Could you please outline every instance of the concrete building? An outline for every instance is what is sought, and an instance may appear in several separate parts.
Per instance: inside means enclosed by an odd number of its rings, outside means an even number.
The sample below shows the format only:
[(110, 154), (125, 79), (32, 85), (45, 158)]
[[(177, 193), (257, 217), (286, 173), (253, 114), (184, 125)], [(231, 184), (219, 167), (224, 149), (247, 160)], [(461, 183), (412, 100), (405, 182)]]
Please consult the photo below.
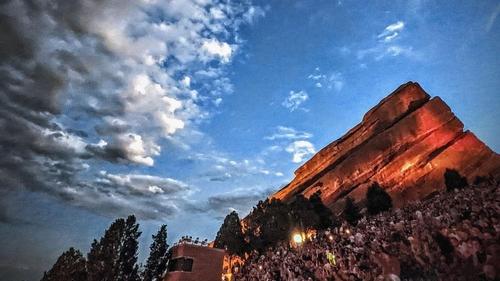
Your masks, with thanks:
[(224, 250), (186, 243), (177, 245), (172, 248), (172, 258), (169, 263), (167, 272), (164, 278), (164, 281), (221, 281), (223, 270), (223, 263), (225, 252)]

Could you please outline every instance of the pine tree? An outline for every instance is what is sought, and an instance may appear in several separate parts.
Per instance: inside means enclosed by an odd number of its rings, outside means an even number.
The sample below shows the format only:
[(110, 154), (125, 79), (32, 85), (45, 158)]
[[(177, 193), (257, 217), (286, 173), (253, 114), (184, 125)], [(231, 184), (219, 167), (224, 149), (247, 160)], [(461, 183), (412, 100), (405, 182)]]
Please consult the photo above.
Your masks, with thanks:
[(355, 205), (353, 199), (350, 197), (346, 197), (346, 202), (344, 208), (343, 215), (346, 221), (352, 225), (356, 225), (358, 220), (361, 218), (360, 211), (359, 213), (359, 208)]
[(302, 194), (295, 195), (294, 201), (289, 204), (290, 212), (293, 222), (293, 227), (296, 227), (306, 229), (315, 229), (320, 223), (320, 219), (317, 213), (315, 212), (314, 207), (309, 200), (305, 198)]
[(226, 249), (230, 255), (236, 254), (237, 255), (241, 255), (245, 251), (246, 245), (242, 231), (240, 220), (238, 214), (234, 211), (229, 214), (226, 217), (217, 234), (213, 245), (217, 248)]
[(58, 258), (56, 262), (51, 269), (47, 272), (45, 272), (43, 277), (41, 281), (87, 281), (86, 261), (80, 251), (75, 249), (71, 247), (70, 249), (65, 252)]
[(319, 223), (317, 226), (318, 229), (326, 229), (334, 225), (336, 223), (335, 222), (332, 211), (327, 207), (324, 205), (321, 199), (321, 191), (319, 191), (315, 193), (308, 199), (311, 203), (316, 214), (318, 215), (319, 219)]
[(125, 220), (121, 218), (114, 221), (106, 231), (103, 237), (99, 241), (94, 240), (87, 258), (88, 281), (115, 281), (118, 274), (118, 269), (117, 264), (122, 242), (123, 233), (125, 228)]
[(374, 215), (392, 208), (392, 200), (389, 194), (383, 189), (380, 186), (377, 182), (374, 182), (368, 189), (366, 194), (367, 208), (368, 213)]
[(167, 225), (162, 225), (156, 235), (152, 235), (153, 241), (150, 247), (150, 254), (146, 262), (146, 266), (143, 272), (143, 277), (142, 281), (160, 281), (163, 273), (166, 269), (169, 258), (168, 250), (169, 246), (167, 243)]
[(248, 217), (248, 231), (250, 238), (250, 243), (253, 249), (262, 250), (269, 246), (275, 245), (278, 241), (284, 241), (288, 239), (290, 232), (293, 227), (290, 212), (291, 214), (291, 209), (289, 205), (284, 203), (277, 199), (267, 199), (264, 201), (260, 201)]
[(136, 217), (132, 215), (127, 218), (125, 223), (125, 227), (123, 232), (121, 246), (119, 253), (117, 264), (117, 272), (116, 281), (136, 281), (140, 280), (138, 272), (139, 269), (137, 263), (138, 239), (141, 233), (138, 231), (139, 225), (136, 221)]

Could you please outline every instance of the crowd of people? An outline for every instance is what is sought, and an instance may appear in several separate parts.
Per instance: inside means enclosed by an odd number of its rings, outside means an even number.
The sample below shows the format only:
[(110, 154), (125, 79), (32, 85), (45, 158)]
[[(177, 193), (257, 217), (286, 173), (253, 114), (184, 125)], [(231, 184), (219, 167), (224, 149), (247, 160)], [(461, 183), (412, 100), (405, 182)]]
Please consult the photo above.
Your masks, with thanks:
[(294, 246), (284, 242), (261, 253), (255, 251), (250, 254), (243, 265), (233, 266), (235, 280), (250, 281), (285, 280), (450, 280), (500, 280), (500, 189), (497, 183), (480, 186), (472, 186), (459, 190), (440, 193), (425, 201), (417, 202), (400, 209), (394, 209), (374, 216), (364, 217), (354, 226), (343, 222), (341, 226), (319, 232), (309, 240)]

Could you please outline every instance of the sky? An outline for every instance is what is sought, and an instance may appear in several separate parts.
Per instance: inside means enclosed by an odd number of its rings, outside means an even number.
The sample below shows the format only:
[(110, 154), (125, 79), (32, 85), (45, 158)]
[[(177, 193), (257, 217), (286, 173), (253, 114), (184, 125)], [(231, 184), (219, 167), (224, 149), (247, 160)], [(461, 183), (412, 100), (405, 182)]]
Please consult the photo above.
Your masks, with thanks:
[(105, 0), (53, 1), (9, 0), (0, 4), (0, 238), (0, 280), (38, 280), (64, 250), (72, 246), (87, 254), (93, 239), (99, 238), (115, 218), (135, 214), (141, 226), (139, 261), (146, 259), (151, 238), (161, 224), (167, 224), (170, 244), (184, 235), (213, 239), (225, 215), (234, 209), (243, 217), (256, 203), (291, 180), (295, 169), (320, 149), (341, 136), (362, 119), (363, 114), (401, 84), (415, 80), (432, 96), (440, 96), (470, 130), (496, 152), (500, 151), (500, 92), (500, 21), (500, 1), (331, 1)]

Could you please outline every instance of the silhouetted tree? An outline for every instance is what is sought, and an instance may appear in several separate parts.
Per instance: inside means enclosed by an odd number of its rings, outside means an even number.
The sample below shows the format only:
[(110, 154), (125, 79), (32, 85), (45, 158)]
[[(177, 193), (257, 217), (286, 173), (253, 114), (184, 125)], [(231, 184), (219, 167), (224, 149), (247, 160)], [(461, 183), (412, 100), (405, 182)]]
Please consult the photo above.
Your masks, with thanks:
[(150, 247), (150, 254), (146, 262), (146, 265), (143, 272), (143, 277), (142, 281), (160, 281), (163, 273), (165, 272), (169, 258), (170, 258), (168, 250), (169, 246), (167, 243), (167, 225), (162, 225), (156, 235), (152, 235), (153, 241)]
[(240, 220), (238, 215), (234, 210), (231, 213), (227, 215), (217, 234), (214, 243), (214, 247), (222, 249), (226, 249), (230, 255), (234, 254), (239, 255), (243, 254), (246, 249), (246, 245), (243, 234)]
[(457, 171), (453, 169), (446, 169), (445, 173), (444, 174), (445, 183), (447, 191), (451, 191), (455, 189), (461, 189), (467, 186), (468, 185), (467, 180), (466, 178), (461, 176), (458, 171)]
[(118, 273), (116, 281), (136, 281), (140, 280), (138, 272), (139, 270), (137, 263), (138, 239), (141, 233), (138, 229), (139, 229), (139, 225), (136, 221), (136, 217), (132, 215), (127, 218), (122, 238), (121, 248), (119, 253), (118, 264)]
[(137, 259), (138, 238), (141, 234), (138, 230), (139, 225), (136, 222), (135, 216), (131, 215), (125, 220), (122, 218), (115, 220), (107, 230), (104, 235), (99, 241), (94, 240), (87, 258), (88, 281), (135, 281), (139, 280), (138, 272)]
[(368, 213), (374, 215), (392, 208), (392, 200), (389, 194), (383, 189), (380, 186), (376, 181), (368, 189), (366, 195), (366, 204)]
[(319, 223), (317, 226), (318, 229), (326, 229), (338, 223), (337, 222), (334, 218), (332, 211), (327, 207), (324, 205), (321, 199), (321, 191), (319, 191), (315, 193), (308, 199), (311, 203), (316, 214), (318, 215), (319, 219)]
[(254, 249), (261, 250), (268, 246), (273, 245), (280, 241), (283, 241), (289, 238), (290, 231), (292, 227), (291, 220), (289, 215), (290, 207), (286, 204), (276, 199), (267, 199), (264, 201), (260, 201), (249, 215), (248, 220), (248, 230), (251, 247)]
[(45, 272), (43, 277), (41, 281), (87, 281), (86, 261), (79, 250), (75, 250), (72, 246), (70, 249), (65, 252), (58, 258), (56, 262), (51, 269), (47, 272)]
[(290, 210), (289, 212), (291, 216), (292, 222), (292, 227), (299, 227), (305, 229), (315, 229), (320, 223), (320, 219), (317, 213), (315, 212), (314, 207), (309, 200), (305, 198), (302, 194), (295, 195), (294, 201), (289, 204), (288, 206)]
[(125, 221), (122, 217), (114, 221), (106, 231), (103, 237), (98, 241), (94, 239), (92, 245), (87, 257), (87, 261), (88, 281), (115, 281), (118, 274), (118, 258), (120, 253), (123, 233), (125, 228)]
[(346, 197), (346, 202), (344, 208), (343, 215), (346, 221), (352, 225), (356, 225), (358, 221), (361, 217), (359, 209), (357, 205), (356, 205), (351, 197)]

